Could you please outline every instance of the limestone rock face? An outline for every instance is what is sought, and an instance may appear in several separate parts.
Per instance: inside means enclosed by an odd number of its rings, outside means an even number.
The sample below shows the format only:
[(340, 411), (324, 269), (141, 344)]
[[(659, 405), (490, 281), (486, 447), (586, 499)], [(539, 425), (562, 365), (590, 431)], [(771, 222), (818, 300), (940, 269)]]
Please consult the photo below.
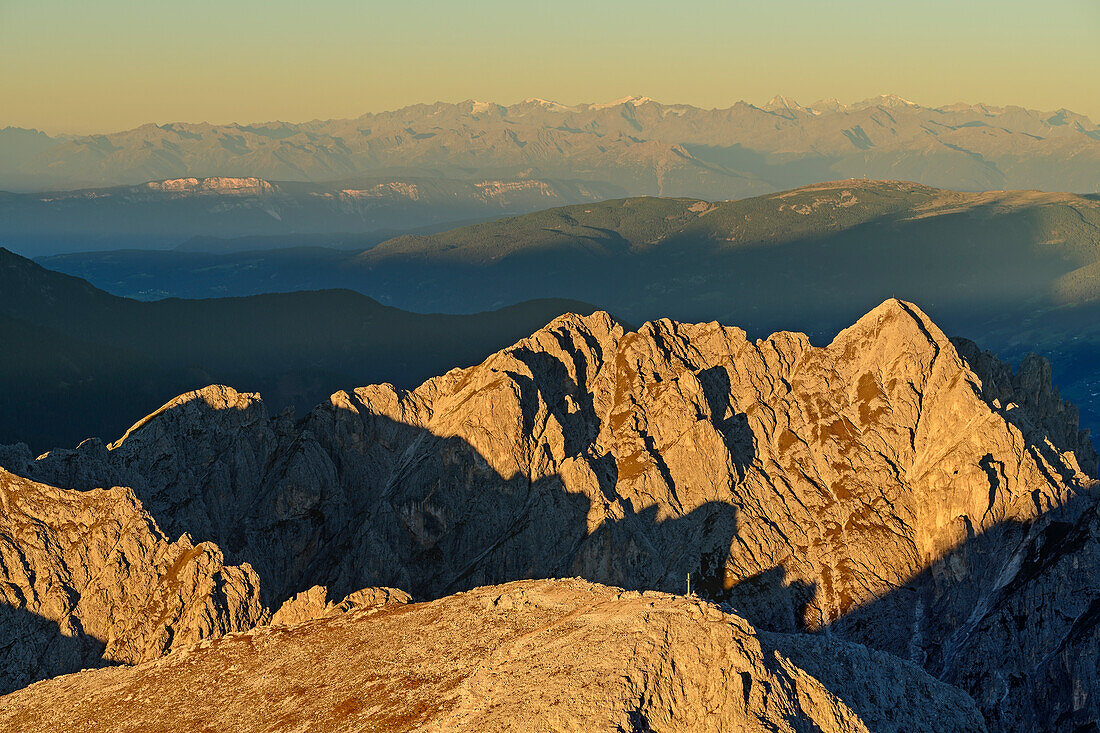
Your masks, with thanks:
[(133, 664), (159, 657), (174, 648), (230, 631), (245, 629), (265, 621), (267, 612), (259, 602), (258, 578), (249, 566), (227, 566), (219, 549), (209, 542), (195, 543), (186, 535), (170, 543), (128, 489), (116, 488), (82, 492), (55, 488), (22, 479), (0, 469), (0, 638), (4, 645), (0, 675), (0, 691), (11, 691), (40, 678), (115, 662)]
[(1100, 507), (1093, 501), (1080, 508), (1072, 505), (1051, 513), (1033, 525), (1013, 558), (1013, 572), (1004, 574), (985, 606), (972, 613), (938, 674), (943, 679), (971, 691), (993, 729), (1014, 730), (1094, 730), (1100, 720), (1100, 695), (1097, 690), (1097, 671), (1100, 667)]
[[(1033, 730), (1023, 710), (1049, 707), (1093, 724), (1099, 691), (1093, 603), (1100, 595), (1099, 568), (1088, 563), (1096, 537), (1081, 529), (1079, 547), (1050, 544), (1062, 525), (1086, 527), (1095, 505), (1096, 452), (1040, 360), (1028, 360), (1017, 374), (966, 342), (949, 340), (916, 306), (891, 299), (821, 348), (802, 335), (783, 332), (753, 343), (739, 328), (661, 320), (629, 332), (605, 314), (567, 315), (475, 367), (449, 372), (409, 392), (378, 384), (338, 394), (297, 422), (290, 414), (269, 416), (258, 396), (213, 386), (177, 398), (109, 446), (95, 440), (33, 460), (16, 449), (0, 455), (35, 480), (76, 489), (128, 485), (166, 532), (218, 543), (231, 563), (249, 563), (262, 579), (263, 601), (292, 621), (329, 613), (329, 599), (369, 586), (396, 587), (424, 599), (521, 578), (574, 576), (631, 589), (683, 592), (690, 573), (694, 589), (771, 632), (820, 630), (897, 655), (964, 687), (1003, 730)], [(999, 703), (1006, 688), (1021, 696), (1010, 706)], [(1068, 587), (1058, 585), (1072, 567), (1079, 573)], [(1005, 615), (1006, 603), (1031, 620)]]
[(271, 623), (277, 625), (290, 625), (307, 621), (327, 615), (335, 607), (327, 598), (327, 589), (323, 586), (314, 586), (289, 599), (272, 614)]
[[(360, 610), (288, 627), (268, 627), (207, 641), (138, 667), (89, 671), (44, 682), (0, 699), (0, 727), (8, 731), (141, 731), (154, 729), (382, 731), (729, 731), (845, 731), (985, 731), (983, 721), (967, 695), (888, 655), (827, 638), (814, 639), (810, 667), (785, 648), (802, 642), (786, 634), (758, 634), (746, 620), (698, 600), (651, 592), (626, 592), (577, 580), (517, 582), (463, 593), (433, 602)], [(837, 681), (835, 689), (819, 680), (817, 667)]]

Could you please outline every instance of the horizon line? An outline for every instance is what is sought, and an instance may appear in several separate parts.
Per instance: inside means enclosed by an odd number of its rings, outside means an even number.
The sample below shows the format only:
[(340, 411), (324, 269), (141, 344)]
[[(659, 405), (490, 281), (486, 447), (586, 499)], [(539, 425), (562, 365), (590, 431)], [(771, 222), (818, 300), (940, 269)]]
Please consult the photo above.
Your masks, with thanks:
[[(952, 107), (986, 108), (1000, 112), (1016, 108), (1027, 112), (1047, 114), (1069, 113), (1095, 124), (1090, 116), (1064, 106), (1054, 109), (1043, 109), (1016, 104), (994, 104), (980, 101), (974, 102), (958, 101), (935, 106), (928, 106), (892, 93), (885, 93), (845, 103), (834, 97), (823, 97), (804, 105), (785, 95), (777, 94), (761, 105), (742, 99), (735, 100), (728, 107), (705, 107), (687, 103), (676, 102), (666, 103), (648, 96), (630, 95), (606, 102), (582, 102), (570, 104), (537, 97), (529, 97), (510, 104), (469, 98), (458, 101), (415, 102), (399, 107), (367, 112), (351, 117), (317, 117), (295, 120), (277, 118), (259, 121), (241, 122), (236, 120), (225, 122), (174, 120), (163, 122), (149, 121), (130, 127), (78, 132), (61, 131), (47, 132), (45, 127), (28, 127), (12, 124), (3, 124), (0, 131), (15, 130), (40, 133), (52, 138), (77, 138), (120, 134), (151, 126), (162, 128), (178, 125), (189, 125), (219, 127), (253, 127), (276, 124), (301, 125), (360, 119), (368, 116), (394, 114), (417, 107), (484, 105), (508, 110), (525, 104), (541, 103), (554, 111), (562, 113), (596, 111), (633, 103), (635, 107), (653, 104), (666, 108), (686, 108), (704, 112), (727, 111), (743, 105), (764, 112), (773, 112), (780, 109), (808, 111), (817, 116), (869, 106), (878, 100), (894, 101), (903, 106), (938, 112), (950, 111)], [(826, 103), (837, 109), (817, 107)]]

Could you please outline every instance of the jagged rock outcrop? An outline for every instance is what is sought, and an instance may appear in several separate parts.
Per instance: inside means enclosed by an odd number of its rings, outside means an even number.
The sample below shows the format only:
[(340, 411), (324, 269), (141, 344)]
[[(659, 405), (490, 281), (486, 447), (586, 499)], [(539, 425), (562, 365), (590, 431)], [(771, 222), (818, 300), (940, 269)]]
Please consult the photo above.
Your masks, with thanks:
[(221, 551), (209, 542), (193, 543), (188, 534), (170, 543), (128, 488), (79, 491), (60, 489), (19, 478), (0, 468), (0, 659), (0, 692), (8, 692), (44, 677), (112, 663), (134, 664), (159, 657), (174, 648), (231, 631), (246, 629), (265, 621), (268, 613), (259, 600), (259, 580), (249, 566), (225, 565)]
[[(1100, 459), (1090, 437), (1090, 430), (1079, 428), (1079, 415), (1076, 406), (1061, 399), (1057, 387), (1052, 384), (1050, 362), (1035, 354), (1026, 355), (1016, 372), (990, 352), (981, 350), (974, 342), (958, 337), (952, 341), (971, 369), (980, 377), (983, 397), (1024, 432), (1030, 442), (1051, 443), (1051, 447), (1061, 451), (1072, 451), (1083, 471), (1094, 478), (1100, 470)], [(1015, 410), (1021, 404), (1026, 410)]]
[(403, 604), (411, 602), (411, 597), (402, 590), (390, 588), (365, 588), (350, 594), (338, 603), (328, 599), (328, 590), (323, 586), (314, 586), (290, 598), (271, 615), (271, 625), (291, 625), (331, 615), (346, 613), (355, 610), (375, 608), (391, 604)]
[(1094, 731), (1100, 718), (1100, 698), (1096, 682), (1100, 661), (1100, 505), (1092, 500), (1053, 511), (1030, 527), (1008, 570), (991, 591), (986, 605), (971, 615), (938, 676), (973, 693), (993, 730), (1043, 730)]
[[(629, 588), (682, 591), (689, 572), (700, 592), (728, 604), (761, 628), (787, 632), (820, 628), (915, 662), (973, 693), (987, 715), (997, 714), (1002, 668), (1037, 681), (1050, 655), (1063, 655), (1061, 689), (1044, 691), (1038, 681), (1014, 688), (1087, 721), (1098, 694), (1095, 646), (1070, 643), (1038, 621), (1025, 658), (998, 640), (1004, 595), (1030, 566), (1023, 561), (1059, 511), (1071, 525), (1093, 508), (1096, 454), (1040, 362), (1028, 361), (1017, 375), (967, 344), (951, 342), (916, 306), (891, 299), (821, 348), (802, 335), (782, 332), (752, 343), (741, 329), (661, 320), (629, 333), (606, 314), (566, 316), (474, 368), (449, 372), (410, 392), (379, 384), (336, 395), (298, 422), (286, 413), (269, 418), (258, 396), (215, 386), (179, 397), (108, 447), (95, 440), (24, 463), (23, 473), (66, 487), (130, 486), (171, 537), (184, 532), (219, 543), (233, 562), (249, 562), (262, 577), (266, 602), (273, 607), (320, 582), (339, 595), (367, 586), (396, 586), (424, 598), (519, 578), (576, 576)], [(1086, 568), (1078, 600), (1055, 611), (1061, 591), (1040, 571), (1033, 591), (1040, 613), (1062, 613), (1069, 628), (1089, 621), (1081, 606), (1100, 596), (1095, 571)], [(1028, 720), (1006, 708), (998, 723), (1002, 730), (1030, 730)], [(1040, 704), (1021, 697), (1018, 709)]]
[[(41, 683), (0, 699), (0, 727), (13, 732), (38, 730), (114, 732), (202, 727), (210, 730), (441, 731), (785, 731), (857, 732), (872, 731), (985, 731), (981, 718), (967, 695), (890, 656), (836, 640), (757, 633), (747, 621), (699, 600), (650, 592), (626, 592), (577, 580), (519, 582), (462, 593), (429, 603), (357, 611), (289, 627), (268, 627), (204, 642), (135, 668), (96, 670)], [(807, 667), (801, 651), (789, 651), (805, 642), (812, 647)], [(818, 674), (834, 679), (824, 685)]]

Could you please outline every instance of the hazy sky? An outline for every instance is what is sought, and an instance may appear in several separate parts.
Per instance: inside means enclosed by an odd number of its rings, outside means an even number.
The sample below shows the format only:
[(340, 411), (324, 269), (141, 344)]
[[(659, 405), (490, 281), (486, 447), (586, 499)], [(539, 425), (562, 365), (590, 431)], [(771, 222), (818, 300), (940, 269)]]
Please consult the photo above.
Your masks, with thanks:
[(422, 102), (474, 99), (512, 103), (532, 96), (574, 103), (639, 95), (708, 107), (725, 107), (740, 99), (759, 104), (780, 92), (805, 104), (826, 96), (846, 102), (891, 92), (929, 106), (964, 101), (1054, 109), (1065, 107), (1100, 119), (1100, 0), (842, 0), (678, 1), (618, 0), (314, 1), (244, 1), (0, 0), (0, 124), (69, 132), (106, 131), (172, 121), (248, 122), (346, 117)]

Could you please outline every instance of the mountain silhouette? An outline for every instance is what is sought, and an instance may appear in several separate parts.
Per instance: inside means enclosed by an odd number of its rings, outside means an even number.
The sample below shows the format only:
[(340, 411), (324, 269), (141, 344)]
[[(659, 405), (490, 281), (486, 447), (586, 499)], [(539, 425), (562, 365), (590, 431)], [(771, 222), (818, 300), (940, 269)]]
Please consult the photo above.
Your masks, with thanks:
[(47, 270), (0, 247), (0, 331), (11, 346), (0, 357), (0, 370), (6, 388), (1, 396), (0, 441), (25, 441), (40, 449), (63, 442), (75, 443), (90, 435), (119, 433), (138, 416), (181, 392), (218, 380), (266, 390), (275, 405), (309, 407), (341, 387), (366, 381), (386, 381), (411, 386), (433, 374), (473, 363), (566, 311), (590, 312), (594, 308), (575, 301), (547, 300), (525, 302), (501, 310), (471, 315), (423, 315), (390, 308), (356, 292), (335, 290), (220, 299), (142, 302), (110, 295), (80, 279)]

